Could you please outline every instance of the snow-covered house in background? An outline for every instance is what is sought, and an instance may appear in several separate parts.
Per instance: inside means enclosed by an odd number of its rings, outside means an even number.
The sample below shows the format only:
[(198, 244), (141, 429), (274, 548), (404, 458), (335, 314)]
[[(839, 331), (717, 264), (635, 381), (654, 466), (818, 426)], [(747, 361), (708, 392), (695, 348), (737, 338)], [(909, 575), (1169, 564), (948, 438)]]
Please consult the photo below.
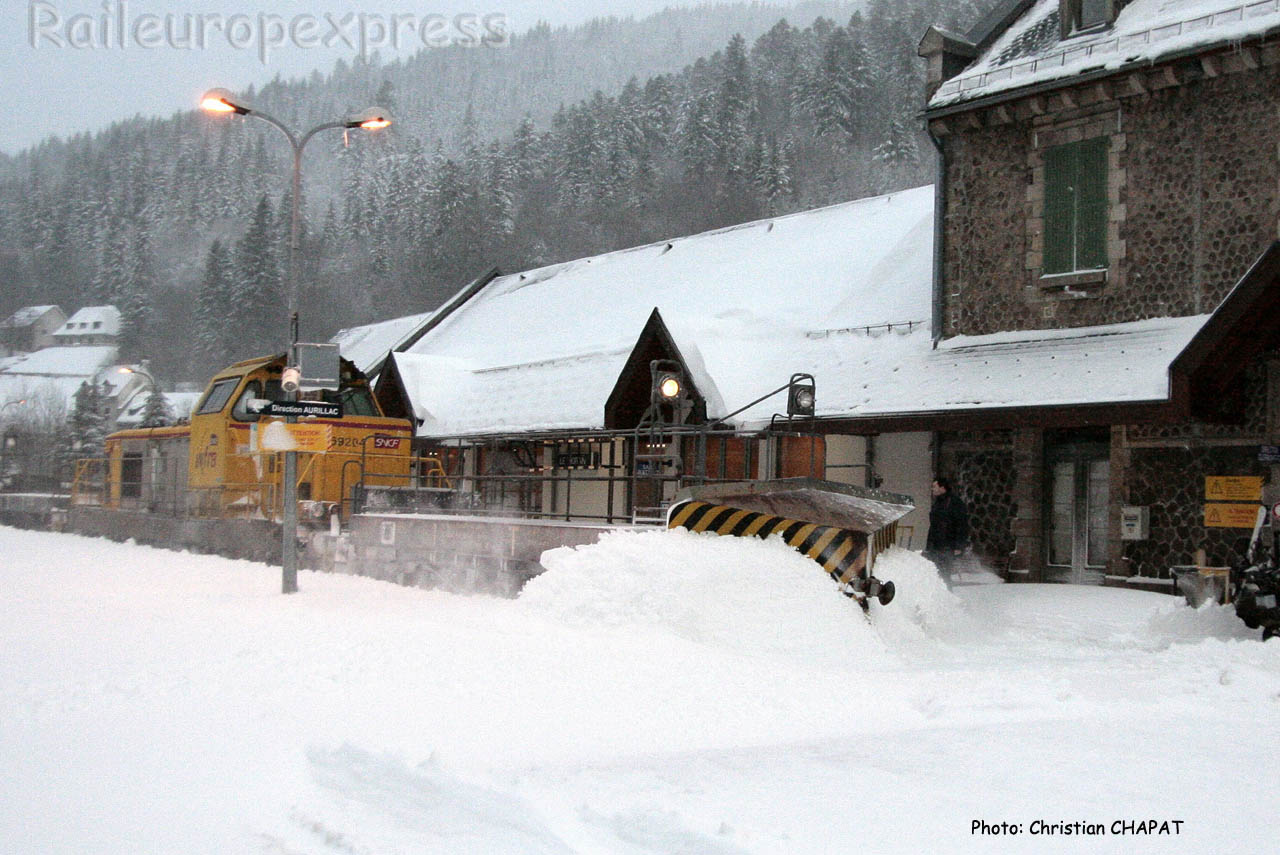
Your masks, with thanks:
[(114, 305), (83, 307), (73, 314), (53, 335), (57, 344), (64, 346), (102, 346), (115, 345), (120, 335), (121, 323), (121, 313)]
[[(1065, 391), (1064, 372), (1093, 385), (1098, 405), (928, 414), (941, 466), (958, 478), (972, 509), (976, 544), (990, 556), (1011, 556), (1012, 569), (1032, 578), (1169, 580), (1171, 566), (1191, 564), (1201, 549), (1211, 565), (1227, 564), (1253, 516), (1257, 478), (1276, 475), (1265, 447), (1280, 444), (1280, 373), (1276, 367), (1280, 301), (1280, 162), (1280, 2), (1270, 0), (1008, 0), (965, 36), (931, 28), (919, 47), (928, 64), (927, 122), (941, 153), (937, 235), (939, 254), (934, 321), (942, 346), (999, 383), (1017, 386), (1007, 363), (988, 358), (1015, 349), (1021, 366), (1074, 339), (1077, 368), (1037, 369), (1041, 384)], [(1150, 527), (1121, 529), (1122, 510), (1146, 508)], [(1241, 476), (1248, 489), (1224, 494), (1212, 476)]]
[(22, 307), (0, 323), (0, 358), (36, 351), (56, 344), (53, 335), (67, 320), (65, 313), (57, 306), (46, 305)]

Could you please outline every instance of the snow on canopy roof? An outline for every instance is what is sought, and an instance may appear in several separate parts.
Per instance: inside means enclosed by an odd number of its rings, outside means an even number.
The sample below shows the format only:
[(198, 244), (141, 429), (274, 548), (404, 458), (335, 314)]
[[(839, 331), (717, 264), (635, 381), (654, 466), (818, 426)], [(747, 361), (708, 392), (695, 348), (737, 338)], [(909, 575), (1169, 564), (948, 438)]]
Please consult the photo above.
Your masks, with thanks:
[(83, 307), (70, 317), (53, 335), (58, 336), (109, 335), (119, 335), (121, 316), (119, 310), (113, 305)]
[[(816, 371), (814, 347), (802, 347), (808, 331), (912, 321), (919, 328), (931, 312), (933, 187), (928, 186), (498, 277), (410, 348), (394, 357), (426, 436), (602, 426), (605, 402), (654, 306), (674, 334), (713, 417), (727, 413), (788, 380), (791, 373)], [(446, 374), (436, 376), (443, 358), (449, 360)], [(755, 409), (775, 411), (776, 399)]]
[(428, 312), (340, 330), (329, 341), (338, 344), (341, 356), (353, 362), (359, 370), (367, 374), (373, 369), (398, 345), (436, 313)]
[(1121, 10), (1111, 28), (1060, 39), (1059, 0), (1039, 0), (1001, 35), (961, 74), (943, 83), (929, 102), (930, 109), (970, 100), (1032, 84), (1071, 77), (1082, 72), (1118, 68), (1139, 62), (1150, 63), (1177, 52), (1222, 44), (1267, 33), (1280, 27), (1280, 0), (1133, 0)]
[(31, 325), (50, 311), (58, 310), (59, 307), (52, 305), (32, 306), (20, 308), (6, 319), (0, 322), (0, 328), (19, 329)]
[[(1175, 318), (1160, 318), (1101, 326), (1051, 330), (1025, 330), (947, 339), (931, 351), (903, 349), (899, 360), (885, 361), (886, 353), (844, 367), (851, 375), (865, 377), (863, 393), (834, 405), (847, 408), (849, 415), (883, 415), (995, 408), (1034, 407), (1164, 401), (1170, 398), (1169, 366), (1203, 326), (1209, 314)], [(909, 378), (895, 382), (886, 371)]]

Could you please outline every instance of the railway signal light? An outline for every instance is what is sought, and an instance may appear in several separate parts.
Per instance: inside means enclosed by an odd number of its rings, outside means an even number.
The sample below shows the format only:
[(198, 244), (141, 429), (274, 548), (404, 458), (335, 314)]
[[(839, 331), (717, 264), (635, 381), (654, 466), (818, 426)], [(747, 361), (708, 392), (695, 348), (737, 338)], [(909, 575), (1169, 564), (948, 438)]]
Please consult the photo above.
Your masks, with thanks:
[(815, 413), (816, 404), (815, 383), (812, 375), (804, 374), (797, 374), (792, 376), (788, 389), (788, 395), (787, 412), (788, 416), (797, 416), (812, 417)]

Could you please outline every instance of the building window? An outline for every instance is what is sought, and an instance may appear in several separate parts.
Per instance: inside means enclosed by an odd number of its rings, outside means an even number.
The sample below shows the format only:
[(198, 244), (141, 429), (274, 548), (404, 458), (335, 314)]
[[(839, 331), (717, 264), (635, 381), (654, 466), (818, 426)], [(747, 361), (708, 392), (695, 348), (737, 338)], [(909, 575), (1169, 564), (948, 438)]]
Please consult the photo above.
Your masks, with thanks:
[(1045, 151), (1044, 160), (1045, 185), (1043, 274), (1048, 275), (1105, 269), (1107, 265), (1107, 183), (1108, 137), (1100, 137), (1052, 147)]
[(1108, 25), (1114, 21), (1118, 6), (1123, 5), (1113, 0), (1062, 0), (1060, 12), (1063, 25), (1062, 29), (1064, 38), (1076, 33), (1085, 32)]

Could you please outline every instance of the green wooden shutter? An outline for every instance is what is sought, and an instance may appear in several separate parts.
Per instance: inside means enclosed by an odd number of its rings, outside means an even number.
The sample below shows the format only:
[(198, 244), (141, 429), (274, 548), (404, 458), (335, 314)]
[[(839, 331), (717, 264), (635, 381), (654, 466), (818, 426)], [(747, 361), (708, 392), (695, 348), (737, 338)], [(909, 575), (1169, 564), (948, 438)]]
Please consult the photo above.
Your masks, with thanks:
[(1077, 143), (1076, 240), (1076, 270), (1102, 269), (1107, 267), (1107, 222), (1108, 218), (1107, 181), (1108, 139), (1101, 137)]
[(1074, 167), (1075, 161), (1073, 145), (1064, 145), (1046, 149), (1044, 159), (1044, 184), (1043, 273), (1050, 274), (1069, 272), (1074, 269)]
[(1045, 182), (1043, 274), (1053, 274), (1107, 268), (1107, 178), (1108, 138), (1100, 137), (1079, 142), (1060, 145), (1046, 150), (1044, 158)]

